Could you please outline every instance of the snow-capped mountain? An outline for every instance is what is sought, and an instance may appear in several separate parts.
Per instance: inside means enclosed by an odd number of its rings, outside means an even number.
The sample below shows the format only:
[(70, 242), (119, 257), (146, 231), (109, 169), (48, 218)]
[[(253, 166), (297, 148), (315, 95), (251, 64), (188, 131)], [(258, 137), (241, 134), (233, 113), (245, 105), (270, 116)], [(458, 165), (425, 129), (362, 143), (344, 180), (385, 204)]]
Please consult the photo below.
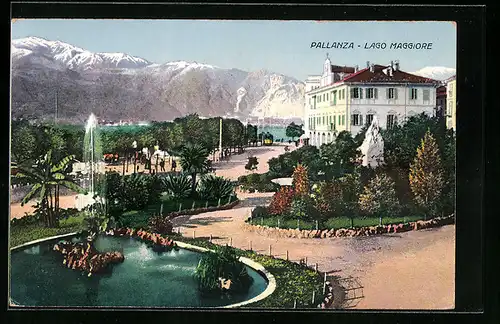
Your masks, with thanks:
[(53, 117), (56, 92), (57, 96), (59, 119), (84, 120), (92, 111), (104, 119), (113, 120), (170, 120), (193, 112), (203, 116), (237, 115), (243, 118), (250, 116), (273, 117), (301, 117), (304, 97), (304, 84), (296, 79), (264, 70), (248, 72), (237, 69), (225, 69), (212, 65), (194, 62), (178, 61), (158, 64), (123, 53), (94, 53), (72, 45), (58, 41), (51, 41), (35, 37), (12, 40), (12, 117)]
[(443, 81), (447, 79), (456, 74), (456, 69), (454, 68), (443, 67), (435, 66), (431, 66), (429, 67), (425, 67), (417, 71), (410, 73), (413, 74), (418, 75), (424, 77), (430, 78), (436, 80)]
[(62, 68), (70, 68), (68, 69), (83, 71), (91, 69), (114, 68), (126, 68), (130, 69), (141, 68), (152, 64), (144, 59), (123, 53), (94, 53), (72, 45), (59, 41), (52, 41), (37, 37), (28, 37), (21, 39), (13, 40), (11, 45), (13, 58), (15, 58), (17, 63), (23, 59), (22, 63), (40, 63), (38, 58), (42, 57), (53, 62), (53, 64)]

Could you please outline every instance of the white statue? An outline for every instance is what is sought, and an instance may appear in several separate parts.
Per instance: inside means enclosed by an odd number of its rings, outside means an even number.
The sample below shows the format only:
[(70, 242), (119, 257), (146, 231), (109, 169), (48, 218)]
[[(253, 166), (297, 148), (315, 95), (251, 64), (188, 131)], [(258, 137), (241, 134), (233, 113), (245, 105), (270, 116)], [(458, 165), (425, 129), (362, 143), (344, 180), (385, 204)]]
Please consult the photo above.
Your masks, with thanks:
[(362, 166), (368, 166), (373, 168), (382, 164), (384, 160), (383, 156), (384, 150), (384, 143), (380, 130), (378, 120), (376, 116), (374, 116), (371, 124), (367, 130), (365, 136), (365, 138), (362, 144), (359, 148), (363, 156), (362, 159)]

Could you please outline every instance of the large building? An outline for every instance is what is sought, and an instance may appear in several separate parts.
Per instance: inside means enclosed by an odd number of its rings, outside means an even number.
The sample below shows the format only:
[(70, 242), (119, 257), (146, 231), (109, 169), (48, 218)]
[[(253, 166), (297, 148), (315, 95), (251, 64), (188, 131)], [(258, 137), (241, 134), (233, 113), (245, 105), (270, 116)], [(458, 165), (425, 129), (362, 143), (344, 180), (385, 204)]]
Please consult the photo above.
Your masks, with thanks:
[(447, 94), (446, 115), (446, 124), (447, 128), (452, 128), (450, 129), (456, 130), (456, 76), (453, 76), (447, 80), (446, 79), (447, 87), (446, 85), (447, 90)]
[(304, 117), (305, 125), (305, 134), (309, 139), (309, 144), (317, 146), (331, 142), (340, 131), (349, 131), (354, 135), (358, 133), (365, 124), (370, 123), (376, 115), (381, 127), (385, 128), (404, 121), (409, 116), (423, 112), (430, 115), (434, 115), (436, 107), (436, 89), (438, 82), (434, 80), (414, 75), (401, 71), (399, 67), (399, 62), (392, 62), (388, 65), (380, 65), (367, 63), (365, 68), (352, 67), (333, 65), (327, 55), (323, 68), (323, 75), (310, 77), (306, 80), (305, 109)]

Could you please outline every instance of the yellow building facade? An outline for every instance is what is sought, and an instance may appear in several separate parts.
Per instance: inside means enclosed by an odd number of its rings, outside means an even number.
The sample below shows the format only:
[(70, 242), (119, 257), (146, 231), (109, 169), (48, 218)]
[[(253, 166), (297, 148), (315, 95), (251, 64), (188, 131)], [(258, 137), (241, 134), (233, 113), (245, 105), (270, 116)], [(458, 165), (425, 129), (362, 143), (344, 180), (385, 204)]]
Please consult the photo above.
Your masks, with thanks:
[(447, 109), (446, 116), (446, 126), (451, 129), (456, 130), (456, 80), (455, 76), (454, 76), (447, 81), (447, 104), (446, 111)]

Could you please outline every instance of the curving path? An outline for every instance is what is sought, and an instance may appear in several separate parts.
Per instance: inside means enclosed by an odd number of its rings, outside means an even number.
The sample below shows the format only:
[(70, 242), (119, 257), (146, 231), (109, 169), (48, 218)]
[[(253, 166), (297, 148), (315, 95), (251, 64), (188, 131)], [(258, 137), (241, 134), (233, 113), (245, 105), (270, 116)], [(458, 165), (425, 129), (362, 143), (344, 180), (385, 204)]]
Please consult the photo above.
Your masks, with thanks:
[[(366, 309), (452, 309), (454, 305), (454, 284), (455, 226), (445, 226), (441, 228), (396, 234), (388, 234), (376, 237), (354, 238), (303, 239), (291, 238), (270, 238), (254, 232), (245, 231), (242, 227), (253, 206), (269, 203), (272, 193), (263, 193), (247, 194), (239, 193), (241, 203), (232, 210), (220, 211), (190, 216), (181, 216), (174, 219), (174, 224), (185, 236), (212, 237), (215, 244), (231, 244), (237, 248), (248, 249), (252, 245), (253, 250), (267, 255), (271, 244), (271, 254), (277, 257), (285, 258), (287, 249), (291, 260), (298, 261), (307, 257), (308, 264), (318, 263), (319, 270), (342, 278), (353, 277), (362, 285), (364, 298), (347, 300), (344, 307)], [(354, 281), (348, 280), (344, 283), (345, 287)]]

